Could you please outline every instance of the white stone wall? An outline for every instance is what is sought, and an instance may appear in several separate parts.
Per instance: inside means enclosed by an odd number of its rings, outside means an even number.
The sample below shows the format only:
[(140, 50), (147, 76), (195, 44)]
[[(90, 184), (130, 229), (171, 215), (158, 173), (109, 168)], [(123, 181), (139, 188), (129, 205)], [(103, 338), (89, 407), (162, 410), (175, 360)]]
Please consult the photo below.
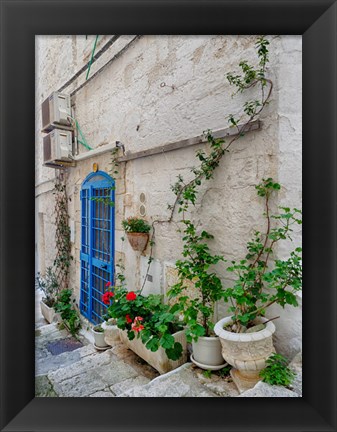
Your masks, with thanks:
[[(115, 56), (113, 61), (76, 93), (76, 88), (85, 82), (85, 73), (63, 91), (70, 93), (75, 91), (72, 100), (75, 116), (90, 146), (103, 152), (89, 157), (88, 150), (81, 146), (76, 167), (67, 169), (67, 189), (69, 196), (69, 216), (75, 228), (72, 252), (75, 259), (70, 273), (71, 286), (79, 296), (80, 204), (79, 194), (82, 182), (91, 171), (93, 162), (98, 163), (100, 170), (110, 172), (110, 153), (104, 150), (112, 147), (117, 140), (124, 144), (126, 152), (134, 152), (197, 136), (207, 129), (217, 130), (228, 126), (226, 115), (239, 112), (246, 97), (253, 97), (254, 91), (231, 98), (232, 90), (225, 77), (227, 72), (238, 70), (239, 61), (245, 59), (256, 63), (255, 36), (142, 36), (117, 55), (135, 36), (123, 36), (116, 41), (91, 68), (90, 76), (94, 75), (100, 67)], [(274, 83), (272, 98), (261, 119), (263, 123), (262, 129), (247, 134), (232, 146), (230, 153), (223, 158), (213, 179), (203, 186), (192, 217), (203, 227), (216, 235), (210, 247), (228, 259), (237, 259), (245, 256), (245, 246), (255, 228), (263, 228), (262, 203), (257, 197), (254, 186), (264, 177), (271, 176), (282, 184), (283, 188), (273, 205), (301, 206), (301, 135), (301, 36), (271, 36), (268, 72)], [(188, 179), (190, 168), (196, 164), (195, 151), (205, 145), (201, 145), (121, 163), (116, 184), (116, 253), (125, 258), (126, 276), (130, 290), (139, 288), (145, 275), (149, 247), (142, 257), (131, 249), (127, 241), (122, 241), (121, 219), (139, 213), (139, 196), (142, 191), (146, 196), (146, 217), (150, 222), (156, 219), (166, 219), (169, 213), (166, 206), (174, 201), (174, 193), (169, 189), (179, 173)], [(53, 169), (42, 167), (42, 144), (40, 104), (51, 92), (58, 89), (74, 75), (90, 58), (94, 36), (37, 36), (36, 41), (36, 124), (37, 243), (39, 270), (53, 259), (52, 196), (50, 191), (55, 174)], [(154, 252), (155, 262), (150, 271), (154, 282), (146, 284), (146, 291), (166, 293), (167, 271), (180, 256), (182, 245), (175, 223), (157, 225)], [(279, 328), (278, 349), (291, 356), (299, 349), (301, 337), (301, 309), (286, 308), (277, 324)], [(231, 283), (223, 265), (217, 268), (225, 283)], [(111, 36), (99, 38), (97, 52)], [(218, 310), (219, 318), (227, 313), (224, 306), (220, 304)], [(287, 245), (277, 252), (283, 257), (291, 246)], [(301, 232), (295, 234), (296, 245), (301, 242)], [(292, 341), (290, 350), (285, 346), (288, 340)], [(177, 213), (174, 220), (179, 221)]]

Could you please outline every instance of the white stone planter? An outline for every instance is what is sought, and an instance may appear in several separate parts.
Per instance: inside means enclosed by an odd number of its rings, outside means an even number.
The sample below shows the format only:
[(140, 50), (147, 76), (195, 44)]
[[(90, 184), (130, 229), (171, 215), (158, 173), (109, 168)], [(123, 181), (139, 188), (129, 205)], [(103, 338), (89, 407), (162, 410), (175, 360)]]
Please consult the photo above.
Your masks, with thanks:
[(52, 323), (54, 319), (55, 315), (55, 311), (54, 308), (47, 306), (41, 299), (40, 304), (41, 312), (43, 316), (48, 323)]
[(120, 337), (120, 332), (117, 326), (117, 325), (109, 323), (110, 322), (104, 322), (103, 324), (102, 322), (102, 327), (104, 330), (104, 339), (106, 344), (112, 346), (113, 346), (121, 342)]
[(192, 362), (196, 364), (199, 367), (206, 370), (218, 370), (224, 367), (225, 365), (221, 350), (221, 345), (220, 341), (218, 337), (199, 337), (197, 342), (192, 341), (192, 345), (193, 353), (191, 357)]
[[(266, 361), (271, 354), (276, 351), (274, 350), (272, 336), (275, 331), (275, 325), (270, 321), (266, 324), (266, 328), (260, 331), (251, 333), (235, 333), (224, 330), (223, 326), (231, 322), (231, 317), (226, 317), (217, 322), (214, 328), (214, 332), (219, 336), (222, 347), (222, 354), (224, 359), (235, 368), (231, 373), (234, 381), (241, 392), (253, 387), (260, 380), (259, 373), (266, 366)], [(264, 317), (256, 320), (259, 324), (268, 321)]]
[(104, 337), (104, 332), (98, 332), (94, 330), (94, 328), (93, 327), (92, 332), (94, 336), (94, 344), (95, 348), (100, 349), (105, 349), (109, 348), (109, 345), (106, 344)]
[(182, 356), (177, 360), (175, 361), (168, 359), (164, 349), (161, 347), (155, 352), (148, 350), (142, 342), (140, 338), (136, 338), (130, 341), (127, 336), (127, 331), (123, 330), (120, 330), (120, 335), (121, 341), (125, 344), (140, 357), (144, 360), (154, 368), (161, 374), (163, 374), (175, 369), (183, 364), (187, 362), (187, 347), (185, 334), (183, 330), (180, 331), (173, 334), (175, 341), (181, 343), (183, 350)]

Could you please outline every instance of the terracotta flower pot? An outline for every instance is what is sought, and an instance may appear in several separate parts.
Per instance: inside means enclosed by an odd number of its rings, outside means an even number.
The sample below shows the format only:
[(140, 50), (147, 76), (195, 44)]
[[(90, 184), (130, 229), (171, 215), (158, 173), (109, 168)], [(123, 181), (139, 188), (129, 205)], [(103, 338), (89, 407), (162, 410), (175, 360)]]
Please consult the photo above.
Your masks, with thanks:
[(127, 233), (127, 237), (132, 248), (136, 251), (143, 252), (145, 249), (147, 245), (149, 238), (149, 234), (147, 233)]
[[(233, 379), (240, 391), (251, 388), (261, 379), (259, 375), (260, 371), (266, 367), (266, 361), (271, 354), (275, 351), (273, 344), (272, 336), (275, 331), (275, 325), (270, 321), (266, 324), (266, 328), (258, 332), (246, 333), (235, 333), (227, 331), (222, 327), (231, 322), (231, 317), (226, 317), (217, 322), (214, 328), (214, 332), (219, 336), (222, 347), (222, 354), (224, 359), (235, 368), (231, 373)], [(258, 318), (255, 323), (264, 323), (268, 319), (262, 318)]]

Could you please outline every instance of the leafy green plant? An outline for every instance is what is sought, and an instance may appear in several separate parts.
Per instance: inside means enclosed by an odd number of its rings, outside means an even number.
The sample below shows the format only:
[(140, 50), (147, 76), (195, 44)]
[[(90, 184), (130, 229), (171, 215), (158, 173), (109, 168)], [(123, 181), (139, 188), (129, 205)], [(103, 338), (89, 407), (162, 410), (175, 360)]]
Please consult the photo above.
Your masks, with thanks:
[(265, 232), (255, 231), (253, 239), (247, 243), (247, 254), (245, 258), (239, 261), (233, 261), (231, 266), (227, 270), (235, 274), (236, 278), (232, 287), (224, 289), (224, 300), (231, 303), (229, 310), (233, 314), (232, 319), (236, 332), (240, 332), (253, 325), (256, 318), (264, 315), (267, 308), (273, 304), (298, 306), (296, 294), (302, 287), (302, 269), (301, 248), (297, 248), (291, 252), (288, 259), (271, 261), (276, 246), (280, 241), (292, 240), (291, 235), (293, 225), (298, 225), (302, 223), (301, 210), (284, 207), (280, 207), (280, 213), (271, 215), (270, 206), (270, 198), (273, 193), (280, 190), (281, 186), (272, 179), (273, 178), (263, 179), (260, 184), (256, 186), (257, 194), (264, 199), (266, 226)]
[(229, 365), (228, 365), (223, 368), (217, 371), (216, 370), (216, 374), (217, 374), (222, 378), (228, 377), (231, 369), (232, 367)]
[(67, 289), (63, 289), (59, 294), (56, 301), (55, 306), (55, 310), (60, 313), (63, 322), (69, 330), (72, 335), (75, 335), (79, 330), (81, 326), (78, 311), (74, 306), (75, 300), (72, 300), (72, 294), (71, 290)]
[(212, 376), (212, 371), (210, 370), (205, 370), (202, 372), (204, 377), (208, 379), (210, 379)]
[(267, 366), (260, 371), (260, 376), (263, 380), (265, 382), (272, 385), (278, 385), (288, 387), (292, 382), (295, 376), (295, 374), (292, 370), (288, 368), (288, 364), (287, 359), (283, 356), (279, 354), (272, 354), (266, 361)]
[[(168, 292), (168, 296), (178, 300), (173, 308), (183, 315), (186, 326), (185, 330), (188, 341), (197, 340), (201, 336), (211, 336), (214, 325), (212, 320), (214, 312), (215, 302), (221, 299), (223, 295), (222, 284), (220, 279), (215, 272), (210, 270), (210, 267), (225, 259), (221, 256), (212, 254), (206, 241), (214, 237), (207, 232), (203, 230), (200, 235), (196, 233), (196, 228), (190, 220), (183, 220), (185, 226), (183, 239), (184, 243), (183, 253), (182, 254), (185, 259), (176, 261), (179, 280)], [(196, 295), (193, 299), (183, 294), (187, 287), (186, 281), (191, 281), (195, 288)]]
[(104, 330), (101, 325), (97, 325), (93, 327), (93, 329), (95, 332), (102, 333), (104, 332)]
[(48, 307), (53, 307), (59, 290), (59, 285), (57, 277), (52, 268), (53, 267), (47, 267), (45, 277), (41, 276), (40, 271), (35, 279), (35, 287), (43, 292), (44, 296), (43, 301)]
[(116, 319), (117, 327), (127, 331), (128, 338), (132, 340), (136, 337), (140, 338), (145, 347), (154, 352), (161, 347), (165, 350), (167, 357), (172, 360), (176, 360), (182, 356), (182, 345), (174, 340), (173, 334), (182, 328), (180, 323), (171, 307), (162, 303), (162, 297), (159, 295), (142, 296), (140, 291), (132, 291), (128, 292), (124, 286), (112, 287), (109, 298), (105, 292), (103, 301), (110, 304), (107, 310), (107, 316)]
[[(227, 73), (228, 84), (235, 86), (237, 91), (241, 93), (248, 89), (257, 88), (259, 92), (259, 98), (246, 101), (243, 106), (241, 115), (228, 115), (228, 121), (232, 127), (236, 127), (237, 133), (228, 143), (223, 138), (216, 139), (210, 130), (204, 132), (205, 138), (209, 145), (209, 151), (200, 150), (195, 154), (200, 164), (191, 169), (192, 179), (186, 182), (180, 174), (176, 182), (170, 187), (176, 196), (174, 204), (167, 206), (171, 212), (168, 222), (172, 221), (175, 208), (182, 215), (183, 233), (183, 259), (176, 262), (179, 280), (169, 291), (169, 295), (178, 299), (177, 308), (183, 315), (186, 326), (187, 339), (197, 341), (198, 337), (211, 335), (213, 327), (213, 314), (215, 302), (224, 297), (220, 278), (216, 275), (214, 266), (225, 259), (222, 256), (210, 253), (209, 243), (213, 238), (212, 234), (206, 231), (200, 232), (192, 220), (185, 217), (186, 213), (197, 201), (199, 188), (203, 182), (211, 180), (222, 158), (233, 144), (249, 130), (252, 121), (256, 120), (267, 104), (271, 95), (273, 84), (266, 76), (266, 66), (269, 60), (268, 55), (268, 49), (269, 41), (263, 35), (256, 40), (258, 66), (251, 65), (246, 61), (240, 61), (241, 73)], [(192, 299), (183, 294), (186, 287), (186, 281), (191, 281), (195, 288), (195, 295)], [(154, 225), (161, 221), (153, 221), (153, 237), (155, 232)]]
[(124, 229), (127, 233), (147, 233), (150, 231), (151, 227), (145, 220), (135, 217), (129, 217), (129, 218), (122, 221), (122, 225)]
[(64, 180), (58, 179), (55, 185), (53, 193), (55, 196), (55, 219), (56, 231), (55, 235), (56, 249), (56, 257), (53, 263), (57, 271), (57, 277), (60, 288), (65, 288), (68, 284), (69, 269), (73, 258), (71, 254), (71, 246), (68, 207), (68, 199)]

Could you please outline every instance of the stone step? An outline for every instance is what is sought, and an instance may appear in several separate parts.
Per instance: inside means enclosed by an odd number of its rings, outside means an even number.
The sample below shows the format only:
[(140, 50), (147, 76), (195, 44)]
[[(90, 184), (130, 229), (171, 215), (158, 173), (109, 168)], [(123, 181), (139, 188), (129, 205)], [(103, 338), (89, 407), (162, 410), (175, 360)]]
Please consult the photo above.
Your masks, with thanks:
[(69, 366), (78, 362), (82, 359), (87, 357), (95, 353), (95, 348), (91, 345), (87, 345), (73, 351), (65, 352), (58, 355), (53, 355), (47, 350), (40, 350), (39, 354), (36, 355), (36, 359), (35, 368), (36, 368), (35, 375), (37, 376), (41, 375), (45, 375), (59, 369)]
[[(228, 388), (228, 386), (224, 384), (226, 380), (221, 380), (222, 384), (219, 383), (218, 377), (205, 381), (200, 378), (197, 371), (192, 363), (185, 363), (185, 364), (174, 370), (158, 377), (154, 379), (147, 384), (131, 388), (116, 396), (119, 397), (217, 397), (221, 396), (224, 397), (237, 396), (238, 393), (230, 383)], [(218, 385), (214, 383), (218, 381)]]

